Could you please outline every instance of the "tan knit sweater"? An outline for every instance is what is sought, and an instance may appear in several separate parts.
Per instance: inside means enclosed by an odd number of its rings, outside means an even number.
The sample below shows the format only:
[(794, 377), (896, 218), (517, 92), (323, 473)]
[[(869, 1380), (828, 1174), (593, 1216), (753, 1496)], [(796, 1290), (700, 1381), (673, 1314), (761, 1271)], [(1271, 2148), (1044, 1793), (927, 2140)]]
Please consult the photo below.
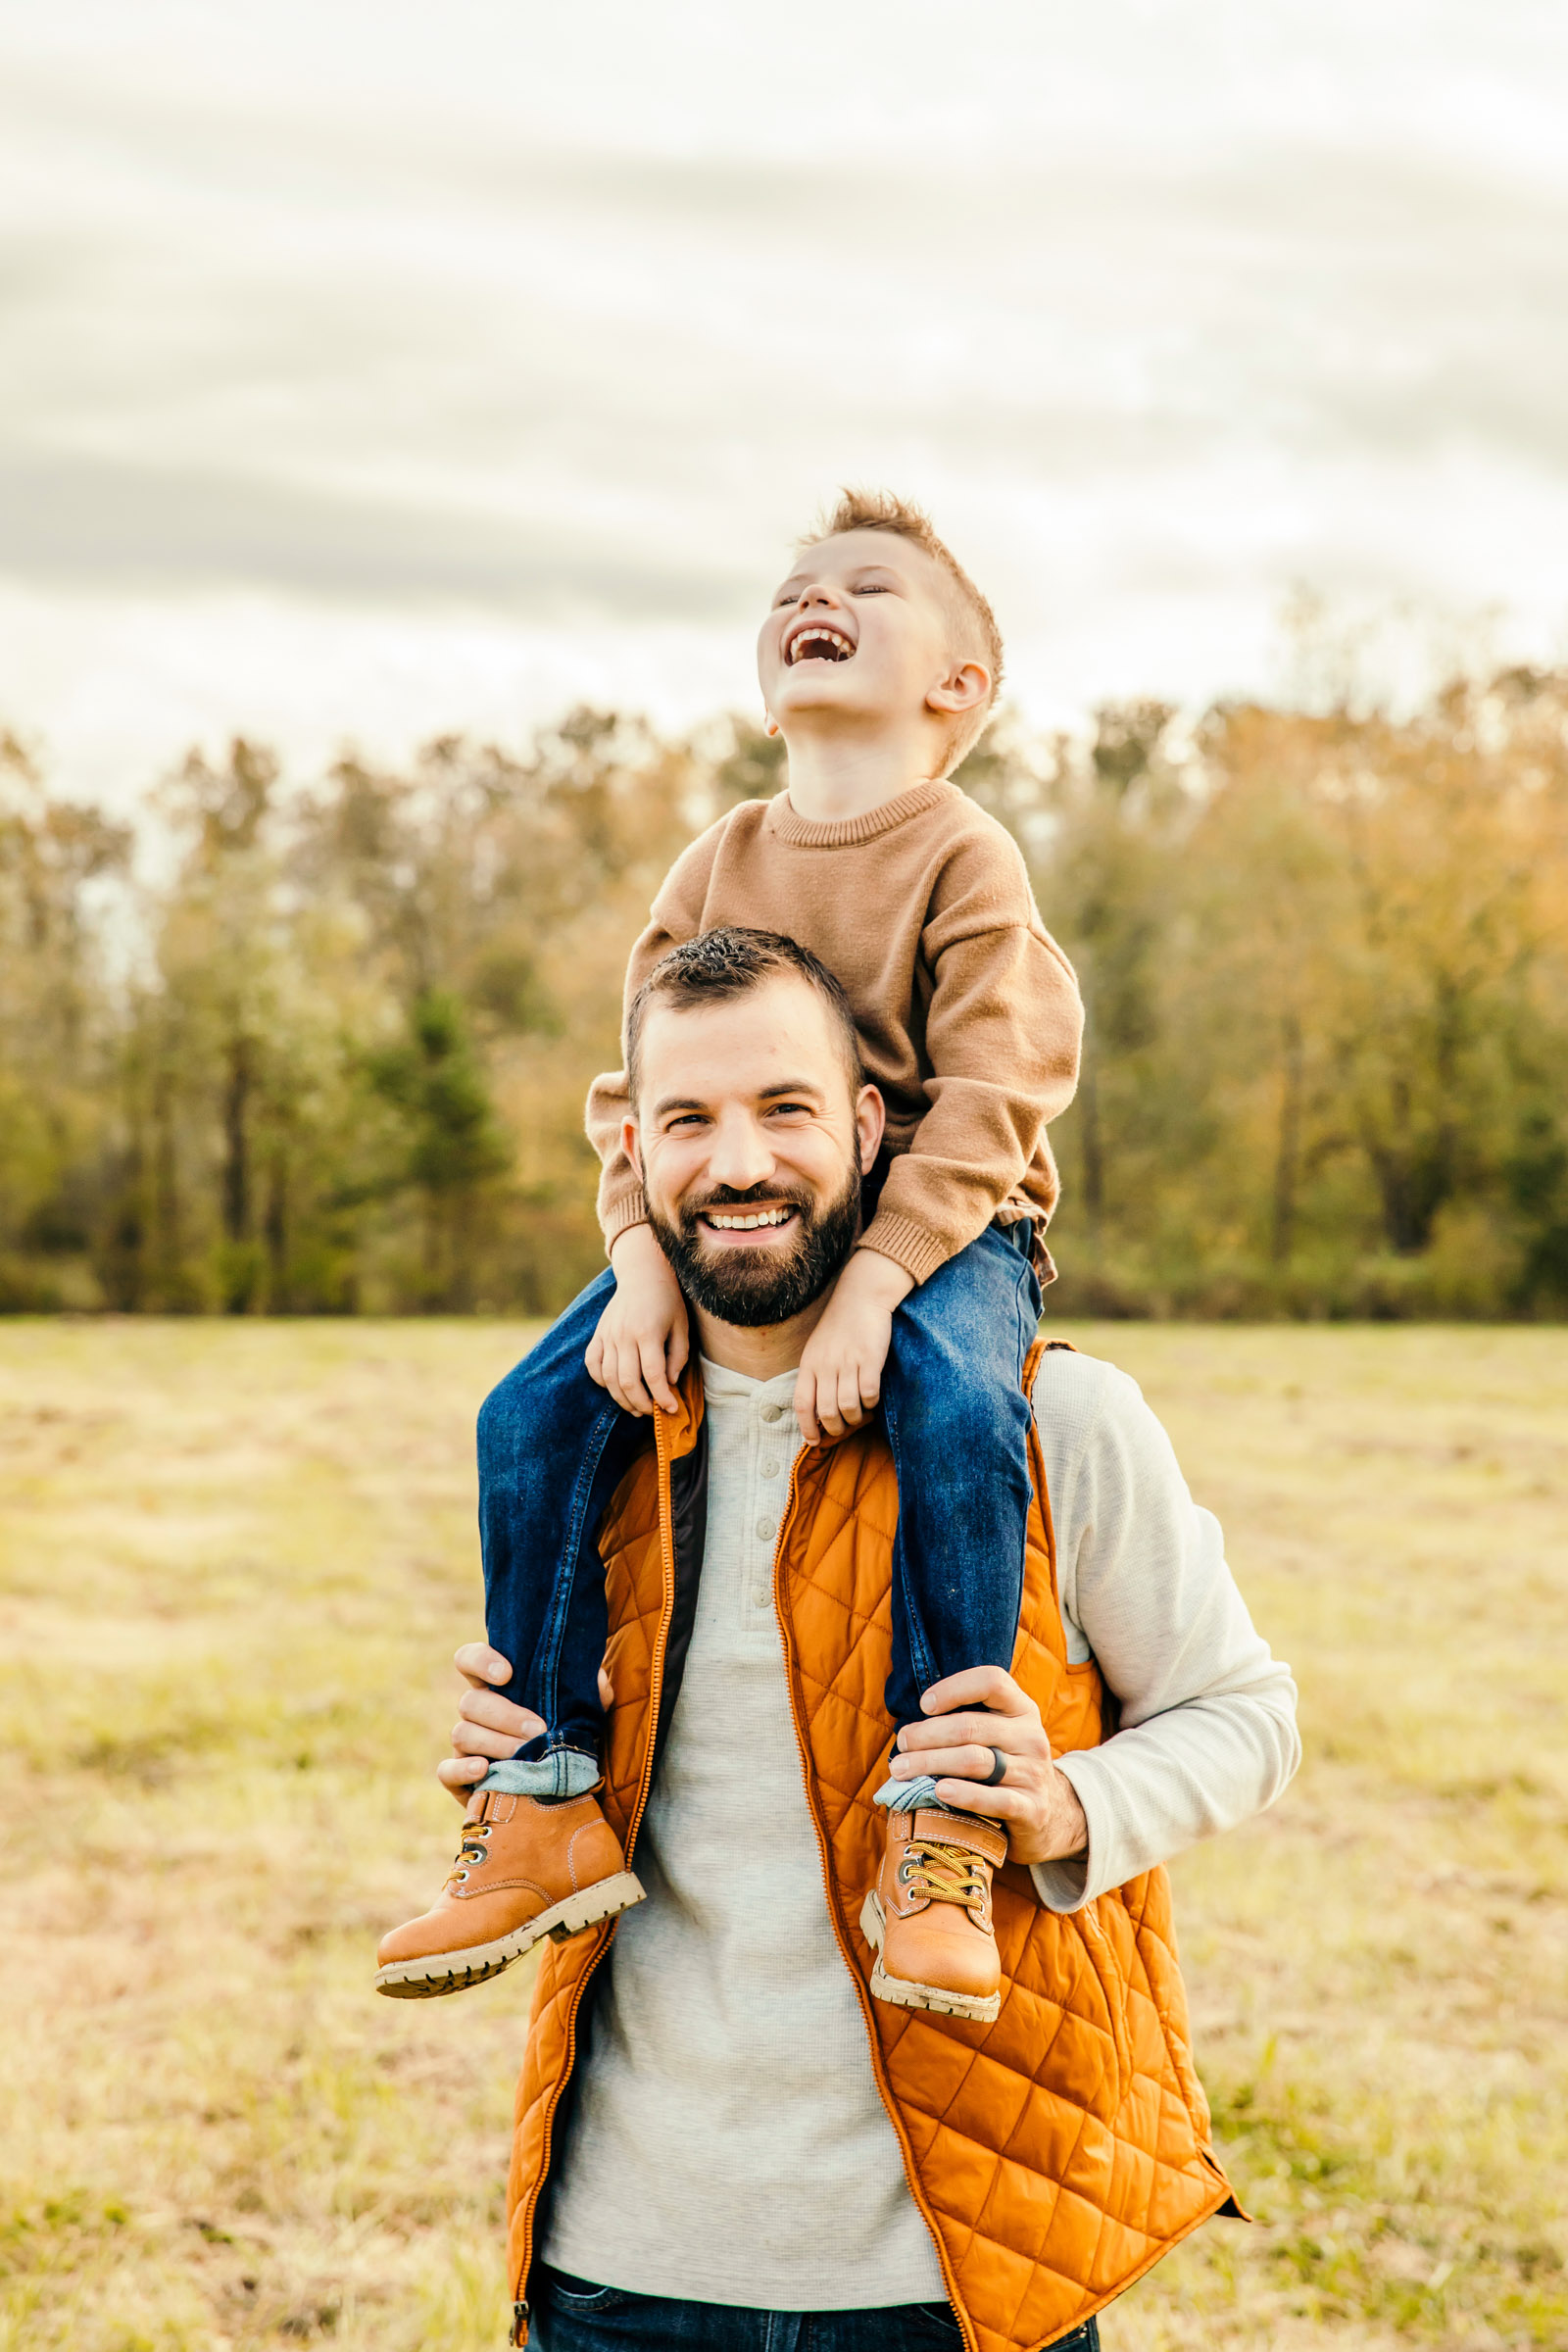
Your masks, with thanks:
[[(887, 1100), (887, 1146), (894, 1157), (874, 1218), (861, 1240), (923, 1282), (1003, 1211), (1048, 1219), (1059, 1188), (1045, 1129), (1075, 1091), (1083, 1013), (1072, 966), (1043, 927), (1019, 851), (1005, 830), (950, 782), (926, 783), (856, 818), (824, 823), (798, 817), (787, 797), (739, 805), (687, 848), (662, 884), (628, 964), (626, 1004), (669, 949), (723, 924), (748, 925), (788, 935), (814, 953), (843, 982), (854, 1009), (867, 1073)], [(608, 1244), (646, 1216), (641, 1192), (619, 1141), (628, 1096), (624, 1070), (596, 1078), (587, 1102), (587, 1129), (604, 1164), (598, 1209)]]

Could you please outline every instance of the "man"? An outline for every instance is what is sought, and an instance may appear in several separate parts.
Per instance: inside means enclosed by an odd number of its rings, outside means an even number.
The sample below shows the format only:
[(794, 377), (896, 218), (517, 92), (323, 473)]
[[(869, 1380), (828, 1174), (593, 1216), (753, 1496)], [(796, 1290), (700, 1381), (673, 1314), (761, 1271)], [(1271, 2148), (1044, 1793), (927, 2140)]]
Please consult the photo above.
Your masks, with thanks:
[[(1275, 1799), (1297, 1766), (1293, 1682), (1251, 1628), (1211, 1518), (1193, 1506), (1162, 1432), (1125, 1376), (1070, 1351), (1046, 1352), (1033, 1381), (1040, 1481), (1014, 1673), (979, 1668), (925, 1692), (926, 1720), (902, 1732), (890, 1773), (921, 1788), (904, 1866), (886, 1869), (871, 1799), (887, 1766), (887, 1598), (897, 1494), (877, 1428), (806, 1448), (792, 1410), (796, 1366), (853, 1245), (883, 1127), (880, 1097), (860, 1082), (852, 1018), (832, 975), (788, 940), (737, 932), (676, 950), (644, 985), (627, 1150), (694, 1313), (702, 1362), (598, 1524), (610, 1608), (612, 1707), (603, 1807), (647, 1893), (635, 1909), (545, 1948), (519, 2099), (511, 2202), (518, 2337), (557, 2352), (691, 2343), (721, 2352), (872, 2352), (961, 2341), (977, 2352), (1099, 2344), (1094, 2313), (1228, 2197), (1189, 2055), (1161, 1860)], [(859, 1894), (872, 1876), (888, 1935), (994, 1916), (1004, 1984), (995, 2024), (869, 1999), (879, 1922)], [(459, 1795), (540, 1728), (495, 1690), (511, 1663), (479, 1646), (458, 1653), (470, 1687), (442, 1778)], [(487, 1837), (517, 1797), (473, 1797), (460, 1900), (484, 1899)]]

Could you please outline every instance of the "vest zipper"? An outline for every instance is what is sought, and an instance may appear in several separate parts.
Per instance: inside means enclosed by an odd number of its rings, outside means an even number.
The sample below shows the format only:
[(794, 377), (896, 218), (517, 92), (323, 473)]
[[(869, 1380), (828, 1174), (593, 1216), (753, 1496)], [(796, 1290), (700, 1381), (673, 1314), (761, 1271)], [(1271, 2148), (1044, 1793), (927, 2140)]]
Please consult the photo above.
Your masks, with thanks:
[(835, 1890), (829, 1848), (817, 1801), (808, 1749), (799, 1702), (799, 1679), (793, 1625), (784, 1603), (783, 1567), (785, 1545), (798, 1501), (798, 1475), (804, 1447), (792, 1465), (789, 1489), (773, 1558), (774, 1602), (785, 1655), (791, 1715), (801, 1761), (806, 1797), (817, 1844), (829, 1921), (861, 2007), (876, 2086), (897, 2137), (910, 2193), (930, 2236), (967, 2352), (979, 2352), (978, 2338), (959, 2294), (956, 2278), (930, 2208), (919, 2183), (907, 2135), (892, 2095), (867, 1988), (848, 1942)]
[[(662, 1613), (653, 1647), (647, 1715), (648, 1737), (637, 1796), (628, 1822), (623, 1850), (629, 1868), (651, 1787), (666, 1645), (673, 1615), (676, 1587), (669, 1444), (664, 1415), (655, 1412), (655, 1426), (662, 1592)], [(549, 2173), (555, 2113), (574, 2068), (576, 2024), (584, 1993), (619, 1924), (612, 1918), (593, 1932), (601, 1938), (579, 1977), (565, 2020), (566, 2059), (543, 2121), (540, 2170), (523, 2218), (522, 2257), (514, 2281), (514, 2324), (509, 2341), (514, 2346), (527, 2346), (530, 2309), (521, 2292), (532, 2266), (532, 2232), (539, 2194)]]

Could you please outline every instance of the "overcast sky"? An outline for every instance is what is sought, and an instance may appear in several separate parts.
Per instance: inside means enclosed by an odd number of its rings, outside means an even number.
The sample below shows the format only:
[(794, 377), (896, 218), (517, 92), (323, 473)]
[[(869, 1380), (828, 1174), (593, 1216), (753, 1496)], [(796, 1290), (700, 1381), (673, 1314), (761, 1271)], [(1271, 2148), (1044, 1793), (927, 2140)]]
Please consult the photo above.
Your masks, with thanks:
[(1281, 609), (1302, 587), (1348, 613), (1410, 614), (1379, 642), (1455, 642), (1484, 622), (1500, 652), (1568, 652), (1568, 9), (1527, 0), (1184, 0), (1182, 5), (840, 0), (836, 8), (516, 0), (276, 0), (245, 12), (200, 0), (0, 0), (0, 718), (45, 743), (58, 781), (124, 803), (189, 741), (259, 731), (307, 770), (346, 738), (390, 755), (455, 725), (510, 736), (586, 693), (677, 720), (755, 701), (751, 638), (792, 534), (840, 480), (890, 482), (922, 499), (1000, 610), (1017, 701), (1051, 718), (1140, 690), (1189, 701), (1282, 684)]

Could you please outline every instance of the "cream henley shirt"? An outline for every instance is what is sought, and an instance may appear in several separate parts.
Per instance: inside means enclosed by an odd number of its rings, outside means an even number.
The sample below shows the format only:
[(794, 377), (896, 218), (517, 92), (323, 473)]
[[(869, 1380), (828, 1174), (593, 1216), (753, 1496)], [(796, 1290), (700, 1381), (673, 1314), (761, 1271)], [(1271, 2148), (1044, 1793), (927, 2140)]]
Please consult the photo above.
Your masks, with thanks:
[[(830, 1926), (788, 1697), (770, 1579), (775, 1541), (801, 1438), (792, 1410), (793, 1372), (764, 1383), (704, 1363), (710, 1452), (707, 1544), (689, 1655), (635, 1858), (648, 1900), (624, 1915), (605, 1969), (542, 2252), (559, 2271), (647, 2295), (777, 2310), (871, 2308), (945, 2298), (939, 2261), (906, 2180), (899, 2145), (875, 2085), (858, 2002)], [(1256, 1633), (1227, 1565), (1218, 1522), (1192, 1501), (1165, 1433), (1129, 1377), (1089, 1356), (1052, 1350), (1043, 1359), (1034, 1395), (1057, 1542), (1061, 1607), (1070, 1656), (1095, 1656), (1121, 1704), (1120, 1730), (1101, 1747), (1062, 1758), (1089, 1820), (1088, 1861), (1034, 1868), (1041, 1902), (1064, 1912), (1274, 1801), (1299, 1762), (1293, 1678)]]

